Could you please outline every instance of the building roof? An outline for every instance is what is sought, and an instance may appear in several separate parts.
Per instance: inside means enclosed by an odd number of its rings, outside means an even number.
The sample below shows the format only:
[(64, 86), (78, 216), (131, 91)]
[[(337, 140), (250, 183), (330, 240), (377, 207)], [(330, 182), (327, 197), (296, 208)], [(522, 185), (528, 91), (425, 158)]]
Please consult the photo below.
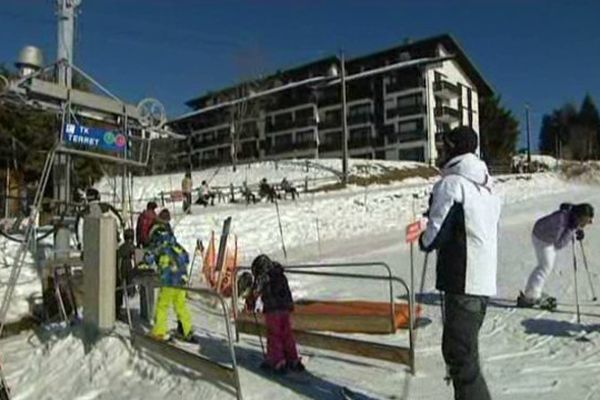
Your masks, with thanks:
[[(430, 57), (436, 54), (437, 46), (441, 44), (454, 58), (472, 81), (483, 98), (494, 93), (492, 86), (487, 81), (456, 39), (451, 34), (443, 34), (421, 40), (397, 45), (377, 52), (345, 60), (349, 71), (358, 66), (370, 62), (380, 65), (384, 65), (383, 60), (397, 60), (400, 52), (410, 52), (411, 58), (422, 57)], [(217, 91), (210, 91), (203, 95), (187, 101), (186, 105), (193, 109), (201, 108), (203, 102), (216, 95), (225, 95), (230, 94), (241, 86), (259, 81), (278, 80), (283, 80), (288, 77), (295, 77), (296, 79), (304, 74), (308, 77), (319, 69), (324, 69), (323, 74), (330, 65), (338, 60), (338, 56), (329, 56), (298, 66), (283, 70), (279, 70), (275, 73), (259, 79), (247, 81), (227, 87)], [(378, 63), (379, 58), (382, 62)]]

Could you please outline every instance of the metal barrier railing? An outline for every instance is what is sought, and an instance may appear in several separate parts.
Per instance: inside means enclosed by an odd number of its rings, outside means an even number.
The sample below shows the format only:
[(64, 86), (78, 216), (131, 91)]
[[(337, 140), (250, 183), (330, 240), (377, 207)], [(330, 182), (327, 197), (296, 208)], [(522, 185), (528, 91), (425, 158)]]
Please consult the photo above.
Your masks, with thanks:
[[(390, 309), (390, 318), (392, 333), (395, 329), (395, 313), (394, 290), (393, 283), (396, 282), (402, 285), (406, 291), (409, 305), (409, 322), (408, 326), (409, 334), (409, 361), (408, 365), (412, 374), (415, 374), (415, 355), (414, 348), (415, 336), (414, 332), (415, 328), (415, 314), (416, 316), (415, 303), (410, 288), (404, 280), (393, 275), (390, 266), (383, 262), (373, 262), (371, 263), (339, 263), (321, 264), (289, 265), (284, 268), (286, 274), (307, 275), (353, 279), (358, 279), (376, 281), (384, 281), (388, 282)], [(388, 276), (381, 276), (365, 274), (336, 272), (318, 271), (311, 271), (311, 270), (327, 268), (335, 269), (348, 268), (363, 268), (365, 267), (382, 267), (386, 272)], [(237, 283), (237, 273), (241, 270), (250, 270), (249, 266), (240, 266), (233, 272), (232, 297), (232, 306), (234, 318), (237, 320), (237, 306), (238, 302)], [(236, 329), (236, 341), (239, 341), (239, 334)]]
[[(232, 336), (231, 323), (229, 317), (229, 311), (224, 297), (211, 289), (183, 286), (171, 286), (154, 283), (147, 289), (162, 288), (169, 288), (181, 290), (188, 292), (195, 293), (201, 296), (216, 298), (221, 306), (227, 334), (228, 346), (231, 358), (231, 367), (221, 364), (221, 363), (199, 355), (194, 356), (202, 360), (203, 365), (210, 367), (218, 371), (225, 370), (226, 374), (215, 374), (216, 377), (220, 378), (223, 382), (232, 386), (236, 392), (236, 396), (238, 400), (243, 400), (238, 368)], [(134, 336), (143, 337), (146, 335), (139, 335), (136, 331), (133, 326), (131, 315), (131, 310), (129, 304), (128, 296), (124, 293), (125, 304), (127, 313), (128, 322), (132, 335), (132, 341)], [(125, 292), (127, 288), (132, 287), (137, 285), (120, 286), (115, 290)]]

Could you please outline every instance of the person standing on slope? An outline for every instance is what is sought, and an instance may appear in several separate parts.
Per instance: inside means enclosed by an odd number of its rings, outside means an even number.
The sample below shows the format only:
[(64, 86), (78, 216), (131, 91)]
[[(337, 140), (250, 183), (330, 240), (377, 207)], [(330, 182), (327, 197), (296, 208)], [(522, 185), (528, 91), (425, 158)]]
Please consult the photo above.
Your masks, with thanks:
[(594, 215), (594, 208), (589, 204), (585, 203), (574, 205), (565, 203), (561, 205), (560, 209), (539, 219), (534, 226), (532, 234), (532, 240), (537, 259), (537, 265), (530, 275), (527, 282), (524, 292), (520, 292), (517, 302), (518, 307), (536, 307), (551, 310), (556, 309), (556, 299), (542, 292), (545, 281), (554, 268), (557, 252), (576, 239), (580, 241), (584, 238), (583, 228), (592, 222)]
[(261, 364), (261, 368), (277, 374), (284, 374), (288, 372), (304, 372), (305, 368), (298, 354), (295, 340), (292, 330), (291, 314), (294, 308), (294, 302), (283, 267), (280, 263), (273, 261), (265, 254), (261, 254), (254, 259), (251, 266), (252, 276), (247, 273), (241, 275), (239, 279), (239, 287), (242, 297), (246, 299), (246, 305), (248, 310), (254, 313), (258, 297), (262, 300), (265, 323), (267, 331), (267, 352), (265, 361)]
[(500, 200), (493, 192), (486, 164), (475, 155), (478, 145), (478, 136), (471, 128), (462, 126), (444, 134), (443, 139), (448, 160), (443, 167), (441, 180), (436, 183), (431, 195), (427, 226), (419, 241), (421, 249), (427, 253), (437, 249), (436, 288), (443, 292), (444, 320), (442, 351), (449, 375), (453, 383), (455, 400), (485, 400), (492, 399), (479, 365), (478, 334), (484, 320), (489, 296), (496, 295), (497, 247), (497, 230), (500, 214)]
[[(169, 224), (170, 214), (167, 209), (163, 209), (160, 213), (150, 232), (150, 245), (144, 257), (144, 264), (150, 267), (156, 267), (159, 275), (161, 284), (169, 286), (184, 286), (187, 280), (187, 267), (189, 263), (189, 256), (185, 249), (178, 243)], [(193, 341), (191, 317), (186, 301), (186, 290), (170, 287), (160, 287), (156, 306), (155, 321), (151, 336), (157, 340), (163, 341), (168, 339), (168, 320), (169, 308), (173, 307), (177, 316), (182, 332), (179, 332), (185, 340)]]
[(193, 184), (191, 175), (191, 171), (186, 172), (181, 184), (182, 188), (183, 200), (183, 211), (187, 214), (191, 214), (192, 196), (192, 189)]
[(156, 202), (150, 200), (147, 204), (146, 209), (140, 214), (137, 220), (136, 227), (136, 237), (137, 247), (143, 248), (147, 246), (149, 242), (150, 230), (156, 219), (157, 215), (155, 211), (157, 207)]

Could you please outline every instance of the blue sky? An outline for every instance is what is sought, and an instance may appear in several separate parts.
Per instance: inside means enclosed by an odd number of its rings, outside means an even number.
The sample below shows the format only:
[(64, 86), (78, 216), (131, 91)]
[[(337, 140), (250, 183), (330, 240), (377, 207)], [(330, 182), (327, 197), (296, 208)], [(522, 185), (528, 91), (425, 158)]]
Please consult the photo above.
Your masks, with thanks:
[[(258, 71), (267, 72), (305, 62), (343, 50), (350, 57), (364, 54), (400, 43), (406, 38), (417, 39), (448, 32), (458, 39), (476, 64), (520, 120), (524, 120), (524, 103), (531, 103), (533, 134), (536, 139), (542, 115), (570, 100), (580, 104), (586, 91), (600, 101), (600, 1), (506, 0), (463, 1), (453, 0), (261, 0), (83, 0), (78, 27), (76, 63), (122, 98), (134, 103), (144, 97), (156, 97), (165, 104), (170, 115), (174, 116), (186, 111), (184, 102), (209, 90), (231, 84)], [(56, 26), (53, 0), (3, 0), (0, 9), (0, 62), (12, 62), (23, 45), (34, 44), (41, 47), (49, 60), (54, 60), (56, 51)]]

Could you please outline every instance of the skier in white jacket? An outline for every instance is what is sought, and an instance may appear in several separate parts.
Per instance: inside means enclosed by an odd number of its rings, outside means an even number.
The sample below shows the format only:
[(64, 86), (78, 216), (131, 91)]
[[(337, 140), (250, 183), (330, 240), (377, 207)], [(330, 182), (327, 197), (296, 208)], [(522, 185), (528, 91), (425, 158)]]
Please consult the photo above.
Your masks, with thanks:
[(421, 250), (429, 252), (437, 249), (436, 288), (444, 293), (444, 329), (442, 341), (442, 351), (454, 389), (456, 400), (487, 400), (491, 398), (479, 365), (478, 334), (486, 313), (488, 298), (496, 294), (497, 244), (497, 229), (500, 213), (500, 202), (492, 189), (492, 181), (485, 164), (474, 154), (478, 146), (478, 136), (470, 127), (459, 127), (443, 135), (446, 153), (449, 160), (444, 165), (441, 179), (433, 188), (426, 229), (420, 239)]

